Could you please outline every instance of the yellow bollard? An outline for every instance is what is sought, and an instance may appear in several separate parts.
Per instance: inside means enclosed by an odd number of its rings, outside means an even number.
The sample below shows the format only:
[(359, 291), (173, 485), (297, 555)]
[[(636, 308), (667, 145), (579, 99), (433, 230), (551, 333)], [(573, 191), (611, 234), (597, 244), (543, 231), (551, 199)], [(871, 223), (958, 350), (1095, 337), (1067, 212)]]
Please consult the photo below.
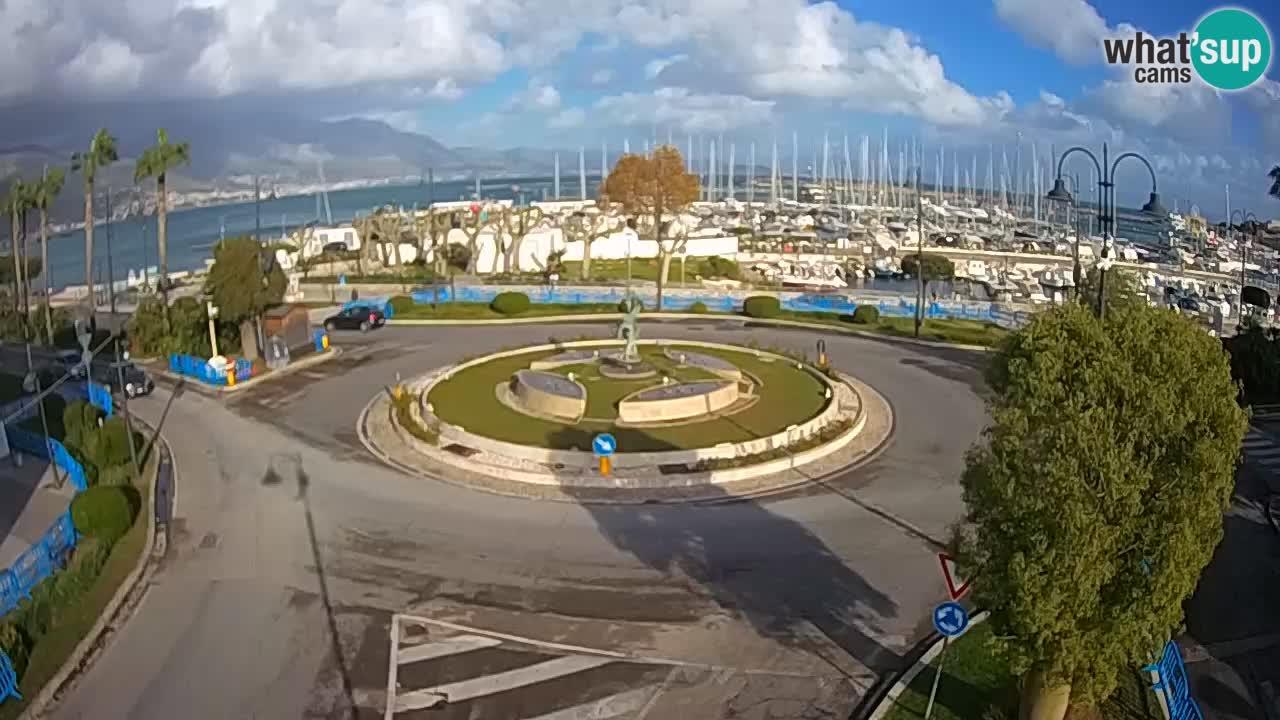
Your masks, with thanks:
[(329, 337), (326, 332), (322, 337), (322, 349), (327, 351), (330, 347), (329, 342)]
[(603, 456), (599, 458), (600, 464), (600, 472), (602, 476), (610, 476), (610, 461), (609, 457)]
[(395, 399), (399, 399), (404, 395), (404, 390), (402, 385), (397, 384), (393, 389), (393, 395)]
[(234, 386), (236, 382), (236, 375), (234, 363), (230, 362), (228, 365), (226, 373), (226, 385), (229, 387)]

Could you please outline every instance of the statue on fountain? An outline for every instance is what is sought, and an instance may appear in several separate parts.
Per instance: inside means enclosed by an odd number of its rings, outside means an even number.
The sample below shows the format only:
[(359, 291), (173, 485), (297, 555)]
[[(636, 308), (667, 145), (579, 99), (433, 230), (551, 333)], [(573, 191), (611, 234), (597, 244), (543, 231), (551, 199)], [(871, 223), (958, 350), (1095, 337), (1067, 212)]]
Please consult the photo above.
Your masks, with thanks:
[(636, 345), (638, 338), (638, 317), (643, 308), (643, 302), (633, 294), (629, 293), (620, 304), (624, 314), (617, 331), (617, 339), (626, 341), (622, 359), (623, 363), (632, 364), (640, 362), (641, 358)]

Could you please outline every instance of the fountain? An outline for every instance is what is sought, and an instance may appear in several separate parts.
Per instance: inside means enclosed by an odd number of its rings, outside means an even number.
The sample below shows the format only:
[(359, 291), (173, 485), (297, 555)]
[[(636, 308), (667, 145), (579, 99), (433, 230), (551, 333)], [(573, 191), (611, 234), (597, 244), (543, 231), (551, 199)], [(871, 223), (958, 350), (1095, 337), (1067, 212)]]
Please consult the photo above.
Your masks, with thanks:
[(618, 326), (616, 338), (626, 343), (621, 353), (612, 353), (600, 358), (600, 374), (607, 378), (621, 380), (636, 380), (654, 377), (658, 372), (653, 366), (643, 360), (637, 348), (638, 336), (638, 319), (643, 307), (642, 301), (630, 292), (621, 304), (625, 314)]

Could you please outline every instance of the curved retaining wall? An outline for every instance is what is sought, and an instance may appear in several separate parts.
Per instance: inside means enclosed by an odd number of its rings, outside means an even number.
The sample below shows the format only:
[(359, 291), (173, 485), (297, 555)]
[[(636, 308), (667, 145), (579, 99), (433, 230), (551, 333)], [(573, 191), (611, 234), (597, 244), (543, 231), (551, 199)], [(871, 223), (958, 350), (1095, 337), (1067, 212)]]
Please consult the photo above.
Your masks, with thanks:
[[(523, 406), (537, 413), (543, 414), (575, 421), (581, 418), (586, 409), (586, 389), (580, 384), (565, 377), (536, 370), (518, 370), (513, 376), (513, 393)], [(547, 376), (555, 382), (572, 383), (579, 393), (579, 397), (570, 397), (537, 387), (536, 380), (540, 376)]]
[[(471, 433), (463, 428), (440, 420), (430, 408), (428, 397), (432, 387), (460, 371), (495, 359), (558, 349), (621, 346), (622, 340), (586, 340), (534, 346), (495, 353), (427, 374), (413, 387), (422, 405), (422, 414), (433, 426), (438, 427), (441, 445), (455, 444), (485, 453), (542, 464), (587, 469), (596, 467), (598, 462), (587, 446), (577, 450), (554, 450), (496, 440)], [(736, 443), (722, 443), (711, 447), (683, 450), (652, 452), (619, 452), (610, 457), (614, 469), (653, 467), (670, 464), (687, 465), (710, 459), (729, 459), (753, 455), (787, 447), (812, 436), (839, 418), (842, 403), (856, 402), (857, 394), (846, 382), (834, 383), (819, 371), (806, 364), (804, 368), (832, 391), (832, 397), (822, 412), (805, 423), (794, 425), (770, 436)], [(641, 340), (639, 345), (679, 345), (745, 352), (794, 363), (794, 359), (775, 353), (710, 342)]]
[[(715, 382), (717, 386), (704, 392), (664, 398), (642, 399), (643, 394), (656, 392), (661, 389), (678, 388), (682, 385), (652, 387), (637, 391), (618, 401), (618, 417), (621, 422), (634, 424), (679, 421), (690, 419), (718, 412), (733, 405), (739, 398), (738, 383), (728, 381), (699, 381), (705, 383)], [(696, 383), (684, 383), (691, 386)]]
[[(703, 472), (643, 477), (627, 477), (616, 474), (605, 477), (593, 471), (580, 468), (571, 473), (540, 472), (479, 462), (418, 439), (393, 422), (397, 436), (405, 443), (436, 461), (465, 471), (512, 481), (554, 486), (635, 489), (686, 487), (732, 483), (787, 472), (822, 459), (843, 449), (862, 433), (867, 421), (867, 415), (859, 395), (845, 379), (839, 385), (847, 388), (859, 404), (853, 424), (846, 432), (821, 445), (778, 459), (740, 467)], [(419, 404), (414, 404), (411, 411), (418, 422), (424, 421)]]

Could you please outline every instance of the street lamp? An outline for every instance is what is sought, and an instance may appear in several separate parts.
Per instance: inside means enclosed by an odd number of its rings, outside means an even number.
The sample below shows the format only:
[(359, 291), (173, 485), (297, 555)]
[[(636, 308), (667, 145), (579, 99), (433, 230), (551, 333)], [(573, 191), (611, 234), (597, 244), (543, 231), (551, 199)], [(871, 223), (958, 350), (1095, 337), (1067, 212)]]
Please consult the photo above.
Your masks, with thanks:
[[(1244, 313), (1245, 309), (1244, 292), (1247, 282), (1247, 263), (1248, 251), (1251, 241), (1240, 237), (1241, 271), (1240, 279), (1241, 284), (1238, 308), (1240, 328), (1244, 326)], [(1244, 210), (1238, 209), (1231, 212), (1228, 221), (1227, 231), (1230, 235), (1234, 225), (1233, 220), (1238, 212), (1241, 218), (1240, 226), (1251, 220), (1256, 233), (1257, 219), (1253, 213)]]
[(1116, 206), (1115, 195), (1115, 171), (1120, 161), (1131, 157), (1140, 160), (1148, 170), (1152, 181), (1152, 189), (1148, 201), (1141, 209), (1144, 214), (1165, 218), (1168, 213), (1161, 203), (1154, 169), (1148, 160), (1138, 153), (1124, 152), (1109, 163), (1108, 146), (1103, 142), (1101, 163), (1090, 150), (1080, 146), (1069, 148), (1059, 158), (1053, 187), (1047, 195), (1048, 200), (1062, 202), (1073, 202), (1074, 195), (1067, 189), (1062, 172), (1066, 158), (1074, 152), (1082, 152), (1092, 160), (1098, 173), (1100, 205), (1097, 212), (1104, 239), (1101, 259), (1098, 263), (1099, 273), (1099, 285), (1097, 311), (1100, 318), (1105, 318), (1105, 283), (1106, 271), (1111, 265), (1110, 251), (1114, 236)]

